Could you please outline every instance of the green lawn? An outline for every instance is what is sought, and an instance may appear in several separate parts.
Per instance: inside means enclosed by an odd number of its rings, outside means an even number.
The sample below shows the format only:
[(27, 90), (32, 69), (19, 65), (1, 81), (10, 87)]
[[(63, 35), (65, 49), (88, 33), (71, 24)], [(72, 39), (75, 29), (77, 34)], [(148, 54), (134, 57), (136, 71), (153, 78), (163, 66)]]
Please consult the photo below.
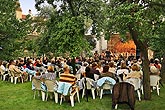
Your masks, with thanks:
[[(75, 102), (75, 107), (71, 107), (69, 102), (63, 102), (62, 105), (56, 104), (55, 103), (53, 99), (48, 99), (48, 101), (43, 102), (42, 100), (41, 102), (41, 97), (37, 97), (36, 95), (36, 99), (33, 99), (33, 92), (31, 89), (31, 82), (27, 82), (22, 84), (21, 83), (17, 83), (16, 85), (6, 81), (1, 81), (0, 79), (0, 110), (56, 110), (54, 109), (59, 110), (111, 110), (111, 95), (103, 95), (103, 99), (100, 100), (97, 96), (95, 100), (93, 100), (90, 95), (89, 99), (89, 103), (88, 101), (87, 103), (85, 98), (83, 99), (80, 98), (81, 103)], [(145, 101), (143, 100), (139, 102), (137, 99), (136, 102), (135, 110), (164, 110), (165, 108), (165, 103), (164, 105), (165, 97), (165, 88), (161, 87), (160, 94), (160, 96), (157, 96), (156, 91), (153, 92), (151, 101)], [(125, 109), (129, 107), (126, 105), (122, 106), (118, 105), (120, 106), (118, 108), (121, 110), (127, 110)]]

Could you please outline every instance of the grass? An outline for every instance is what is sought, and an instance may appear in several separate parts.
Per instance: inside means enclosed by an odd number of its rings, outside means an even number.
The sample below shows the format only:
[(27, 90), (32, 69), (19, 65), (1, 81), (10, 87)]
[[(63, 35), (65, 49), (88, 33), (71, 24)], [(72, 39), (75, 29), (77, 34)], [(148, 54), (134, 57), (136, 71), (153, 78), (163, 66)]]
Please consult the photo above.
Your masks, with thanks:
[[(103, 99), (99, 99), (98, 95), (94, 101), (91, 97), (90, 95), (89, 98), (89, 102), (86, 102), (86, 98), (82, 99), (80, 98), (81, 103), (75, 102), (75, 107), (71, 107), (69, 102), (65, 101), (61, 104), (63, 105), (55, 104), (55, 103), (53, 99), (48, 99), (48, 101), (43, 102), (42, 100), (41, 102), (41, 97), (36, 96), (36, 99), (33, 99), (33, 92), (31, 89), (31, 82), (27, 82), (22, 84), (21, 83), (17, 83), (16, 85), (6, 81), (1, 81), (0, 79), (0, 110), (56, 110), (54, 109), (59, 110), (111, 110), (111, 106), (112, 102), (111, 95), (103, 95)], [(165, 88), (161, 87), (160, 92), (160, 96), (157, 96), (156, 91), (153, 91), (152, 93), (152, 97), (150, 101), (146, 101), (144, 100), (140, 101), (136, 100), (135, 110), (164, 110), (165, 106), (164, 102), (165, 100)], [(129, 108), (127, 105), (119, 105), (118, 109), (119, 108), (121, 110), (125, 110)]]

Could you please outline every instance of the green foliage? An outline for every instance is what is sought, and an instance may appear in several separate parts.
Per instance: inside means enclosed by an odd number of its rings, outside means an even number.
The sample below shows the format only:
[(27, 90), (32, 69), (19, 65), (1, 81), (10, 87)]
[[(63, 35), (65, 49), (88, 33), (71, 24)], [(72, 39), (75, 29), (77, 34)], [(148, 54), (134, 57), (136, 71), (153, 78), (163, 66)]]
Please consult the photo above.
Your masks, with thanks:
[(7, 60), (17, 56), (21, 53), (21, 45), (23, 40), (21, 39), (29, 32), (30, 24), (29, 22), (30, 20), (28, 16), (26, 20), (20, 20), (16, 19), (16, 9), (20, 8), (19, 7), (19, 4), (15, 2), (18, 0), (12, 0), (8, 1), (4, 0), (1, 0), (0, 5), (1, 9), (0, 7), (0, 47), (1, 45), (3, 49), (0, 53), (1, 59), (3, 59)]
[[(90, 1), (82, 0), (78, 0), (74, 1), (74, 0), (69, 1), (57, 0), (36, 0), (36, 8), (41, 11), (40, 15), (47, 18), (46, 24), (46, 28), (44, 28), (43, 34), (38, 43), (39, 53), (43, 53), (52, 52), (58, 55), (62, 53), (68, 53), (72, 56), (76, 56), (81, 54), (80, 53), (84, 51), (87, 51), (92, 48), (89, 44), (91, 40), (84, 35), (88, 28), (89, 29), (92, 25), (92, 34), (95, 35), (99, 36), (100, 31), (102, 31), (102, 27), (103, 19), (103, 13), (101, 13), (102, 9), (102, 1), (100, 0), (94, 0)], [(50, 7), (42, 7), (43, 2), (46, 1), (49, 5), (50, 3)]]
[(51, 18), (47, 23), (47, 32), (45, 32), (43, 36), (40, 40), (39, 42), (40, 48), (39, 50), (42, 50), (41, 53), (44, 52), (42, 53), (52, 52), (58, 55), (62, 53), (68, 53), (72, 56), (76, 56), (81, 54), (80, 53), (84, 50), (87, 50), (89, 45), (88, 44), (86, 40), (85, 38), (84, 40), (84, 31), (83, 27), (84, 25), (81, 18), (79, 17), (69, 17), (71, 16), (65, 17), (61, 16), (57, 18), (59, 19), (54, 19), (54, 17)]

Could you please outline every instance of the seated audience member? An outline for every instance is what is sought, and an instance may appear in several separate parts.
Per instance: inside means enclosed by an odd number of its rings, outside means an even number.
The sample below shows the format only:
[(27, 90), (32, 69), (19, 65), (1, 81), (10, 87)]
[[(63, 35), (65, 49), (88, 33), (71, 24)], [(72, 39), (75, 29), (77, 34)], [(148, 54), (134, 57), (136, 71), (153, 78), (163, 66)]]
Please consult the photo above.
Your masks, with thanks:
[(4, 75), (2, 74), (7, 74), (7, 69), (5, 65), (5, 62), (0, 60), (0, 68), (1, 72), (2, 72), (4, 73), (0, 73), (0, 74)]
[(70, 70), (68, 65), (65, 65), (63, 69), (64, 71), (64, 73), (60, 74), (60, 78), (59, 81), (62, 82), (67, 82), (73, 85), (75, 85), (77, 79), (76, 78), (73, 74), (70, 74)]
[(135, 63), (131, 66), (131, 72), (127, 74), (124, 74), (123, 80), (124, 79), (125, 80), (131, 78), (142, 78), (143, 73), (140, 69), (139, 65)]
[[(121, 61), (120, 68), (117, 70), (117, 74), (116, 75), (118, 76), (118, 79), (121, 79), (121, 81), (123, 81), (123, 76), (124, 74), (128, 74), (129, 73), (129, 69), (128, 69), (125, 61)], [(119, 81), (120, 81), (120, 80)]]
[(117, 75), (124, 74), (122, 73), (127, 74), (129, 73), (129, 69), (128, 69), (125, 61), (122, 61), (120, 67), (117, 71)]
[(94, 80), (95, 80), (94, 75), (95, 74), (91, 73), (91, 69), (88, 65), (88, 67), (86, 67), (85, 72), (83, 76), (89, 78), (93, 79)]
[(33, 60), (31, 59), (29, 59), (26, 64), (26, 68), (31, 69), (29, 70), (34, 70), (33, 64)]
[(103, 72), (103, 68), (101, 62), (98, 62), (96, 69), (97, 71), (98, 69), (99, 73), (102, 73)]
[(110, 77), (116, 80), (117, 80), (114, 73), (110, 72), (109, 71), (109, 65), (105, 65), (103, 68), (103, 74), (102, 72), (101, 77)]
[(54, 71), (54, 67), (52, 66), (48, 66), (47, 71), (48, 72), (44, 74), (40, 77), (44, 80), (45, 79), (52, 80), (56, 80), (56, 75)]
[(27, 76), (29, 75), (27, 73), (22, 71), (19, 69), (18, 68), (16, 65), (15, 67), (16, 63), (14, 60), (11, 60), (9, 66), (9, 70), (13, 72), (14, 74), (14, 76), (18, 76), (22, 75), (24, 80), (26, 81), (28, 78)]
[(111, 61), (109, 64), (109, 72), (113, 73), (114, 75), (116, 73), (116, 69), (114, 63), (114, 61)]
[(92, 68), (90, 69), (90, 73), (93, 74), (94, 74), (94, 79), (97, 80), (101, 75), (99, 71), (98, 69), (97, 71), (97, 63), (95, 62), (92, 63)]
[(150, 64), (150, 75), (160, 75), (161, 65), (160, 65), (158, 60), (157, 59), (153, 61), (155, 62), (152, 64)]

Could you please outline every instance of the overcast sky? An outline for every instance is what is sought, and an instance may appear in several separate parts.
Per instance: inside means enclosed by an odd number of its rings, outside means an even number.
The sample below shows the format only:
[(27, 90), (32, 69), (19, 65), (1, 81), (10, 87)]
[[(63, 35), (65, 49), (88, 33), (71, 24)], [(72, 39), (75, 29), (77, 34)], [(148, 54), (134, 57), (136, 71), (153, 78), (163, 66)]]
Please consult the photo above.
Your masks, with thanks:
[(18, 0), (20, 1), (20, 5), (22, 9), (22, 13), (26, 15), (28, 14), (29, 9), (33, 10), (32, 11), (33, 16), (34, 15), (37, 14), (37, 10), (35, 8), (35, 0)]

